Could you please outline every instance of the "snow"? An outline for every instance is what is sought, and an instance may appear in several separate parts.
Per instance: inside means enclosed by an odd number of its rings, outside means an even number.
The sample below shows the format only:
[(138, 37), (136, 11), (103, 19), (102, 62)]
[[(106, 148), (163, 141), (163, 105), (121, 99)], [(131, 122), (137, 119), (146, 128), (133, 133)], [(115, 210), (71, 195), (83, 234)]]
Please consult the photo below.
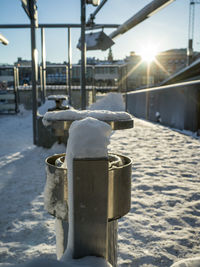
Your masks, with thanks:
[[(133, 129), (114, 132), (110, 139), (109, 152), (126, 155), (132, 158), (133, 162), (132, 176), (131, 209), (129, 213), (119, 220), (118, 243), (118, 266), (163, 267), (168, 267), (182, 259), (200, 257), (200, 167), (200, 139), (187, 132), (178, 132), (166, 127), (134, 118), (135, 125)], [(20, 115), (6, 115), (0, 116), (0, 204), (0, 266), (9, 266), (13, 264), (21, 264), (35, 258), (40, 262), (36, 266), (67, 266), (68, 264), (56, 261), (55, 219), (44, 210), (45, 162), (47, 157), (56, 153), (65, 153), (65, 146), (56, 144), (50, 150), (32, 145), (32, 112), (21, 109)], [(46, 259), (45, 264), (41, 264), (42, 259)], [(96, 265), (96, 259), (89, 258), (94, 261)], [(186, 266), (182, 263), (179, 267)]]
[(132, 116), (129, 114), (125, 112), (115, 112), (104, 110), (96, 110), (92, 111), (88, 110), (80, 110), (82, 111), (76, 110), (66, 110), (64, 111), (54, 111), (45, 113), (44, 117), (43, 118), (43, 123), (46, 127), (47, 126), (51, 124), (51, 121), (58, 121), (56, 120), (63, 121), (63, 120), (70, 121), (79, 120), (83, 119), (87, 117), (90, 117), (105, 121), (116, 121), (131, 120)]
[(106, 110), (96, 110), (92, 111), (88, 110), (80, 110), (82, 111), (76, 110), (66, 110), (64, 111), (54, 111), (45, 113), (44, 117), (43, 118), (43, 124), (46, 126), (50, 125), (52, 120), (53, 121), (60, 120), (60, 121), (65, 120), (70, 121), (75, 120), (79, 120), (83, 119), (87, 117), (92, 117), (100, 120), (109, 121), (114, 121), (131, 120), (132, 116), (129, 114), (125, 112), (114, 112)]
[(74, 242), (73, 238), (74, 234), (73, 225), (73, 213), (74, 215), (73, 208), (73, 158), (100, 158), (108, 156), (107, 147), (109, 143), (109, 139), (111, 132), (111, 127), (107, 124), (103, 122), (93, 118), (88, 117), (82, 120), (73, 122), (69, 130), (69, 137), (67, 145), (66, 158), (67, 156), (68, 181), (68, 186), (69, 208), (69, 225), (68, 242), (67, 249), (63, 256), (61, 260), (66, 262), (72, 255), (74, 250), (73, 246)]
[(61, 262), (61, 261), (49, 259), (39, 259), (20, 265), (16, 265), (12, 267), (73, 267), (71, 266), (77, 267), (81, 266), (86, 267), (92, 267), (90, 266), (99, 267), (110, 267), (112, 266), (103, 259), (104, 258), (97, 257), (92, 256), (94, 257), (89, 256), (91, 257), (85, 257), (81, 259), (74, 260), (72, 259), (70, 260), (66, 263)]
[(194, 258), (190, 258), (186, 260), (185, 259), (178, 262), (172, 265), (174, 266), (171, 267), (199, 267), (200, 265), (200, 257), (196, 257)]
[[(56, 105), (55, 101), (53, 99), (51, 100), (46, 99), (45, 103), (38, 108), (38, 111), (40, 115), (44, 115), (47, 111), (48, 113), (48, 109), (51, 109), (55, 107)], [(62, 104), (63, 106), (67, 106), (68, 104), (68, 100), (63, 100)]]
[(107, 93), (103, 98), (96, 101), (96, 102), (89, 106), (88, 110), (101, 110), (118, 111), (125, 111), (125, 106), (122, 95), (119, 93)]

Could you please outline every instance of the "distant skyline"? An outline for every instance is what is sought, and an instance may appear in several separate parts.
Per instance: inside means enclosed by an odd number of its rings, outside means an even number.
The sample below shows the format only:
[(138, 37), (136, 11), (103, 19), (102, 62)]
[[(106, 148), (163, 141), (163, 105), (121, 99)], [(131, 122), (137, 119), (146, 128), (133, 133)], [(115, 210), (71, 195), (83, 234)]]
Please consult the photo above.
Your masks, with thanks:
[[(138, 53), (143, 46), (143, 50), (146, 44), (151, 44), (157, 47), (158, 52), (178, 48), (187, 48), (188, 41), (189, 6), (190, 0), (177, 0), (172, 3), (126, 33), (113, 40), (115, 43), (112, 47), (114, 59), (122, 59), (129, 55), (131, 51)], [(80, 23), (80, 0), (37, 0), (38, 10), (38, 19), (39, 23)], [(0, 31), (9, 41), (9, 46), (0, 45), (0, 63), (5, 63), (12, 64), (16, 61), (18, 57), (29, 60), (31, 59), (30, 36), (30, 29), (0, 29)], [(131, 17), (152, 0), (109, 0), (97, 15), (95, 21), (97, 23), (112, 23), (121, 24)], [(45, 29), (46, 39), (46, 47), (47, 55), (46, 60), (57, 63), (68, 60), (67, 49), (67, 29)], [(28, 24), (29, 20), (22, 7), (20, 0), (0, 0), (0, 9), (1, 11), (0, 24)], [(195, 51), (200, 51), (200, 22), (199, 17), (200, 5), (195, 4), (195, 16), (194, 41), (193, 46)], [(80, 52), (76, 47), (80, 34), (80, 29), (71, 29), (72, 47), (72, 59), (73, 63), (77, 63), (80, 58)], [(87, 51), (87, 57), (95, 57), (101, 59), (107, 58), (108, 54), (108, 50), (104, 52), (100, 51)], [(41, 57), (40, 53), (41, 49), (40, 38), (40, 28), (37, 31), (37, 46), (39, 54), (39, 63)], [(86, 10), (87, 14), (86, 19), (88, 19), (90, 14), (96, 9), (88, 4)], [(115, 29), (104, 29), (105, 33), (109, 34)]]

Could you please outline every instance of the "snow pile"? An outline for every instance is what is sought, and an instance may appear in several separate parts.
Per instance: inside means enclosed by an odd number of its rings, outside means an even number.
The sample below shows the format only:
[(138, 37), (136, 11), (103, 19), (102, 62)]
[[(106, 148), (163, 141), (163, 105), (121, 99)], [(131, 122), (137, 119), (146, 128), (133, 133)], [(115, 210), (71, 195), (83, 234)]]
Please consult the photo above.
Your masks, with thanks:
[(102, 110), (119, 111), (125, 111), (125, 106), (122, 95), (119, 93), (109, 93), (101, 99), (97, 100), (98, 101), (94, 103), (87, 108), (90, 110)]
[(60, 261), (56, 260), (48, 259), (40, 259), (34, 260), (28, 263), (22, 264), (23, 265), (11, 266), (14, 267), (81, 267), (79, 266), (88, 267), (113, 267), (108, 263), (107, 263), (105, 259), (98, 257), (94, 257), (85, 257), (80, 259), (76, 259), (76, 260), (71, 259), (64, 263)]
[[(200, 257), (200, 179), (200, 139), (189, 136), (160, 125), (147, 122), (143, 120), (136, 119), (134, 128), (121, 131), (115, 131), (110, 140), (109, 152), (126, 155), (132, 158), (133, 162), (131, 198), (131, 209), (128, 214), (119, 220), (118, 241), (118, 266), (151, 267), (168, 267), (181, 259)], [(33, 146), (32, 129), (32, 111), (23, 111), (16, 115), (4, 115), (0, 116), (0, 215), (0, 267), (10, 266), (12, 264), (21, 264), (35, 258), (48, 259), (48, 267), (56, 266), (53, 262), (56, 258), (55, 219), (44, 210), (45, 161), (48, 156), (58, 153), (64, 153), (66, 149), (64, 145), (56, 144), (50, 149)], [(58, 266), (67, 264), (55, 261)]]
[(93, 118), (85, 118), (85, 119), (78, 121), (73, 122), (69, 130), (69, 136), (66, 154), (67, 159), (68, 179), (68, 186), (69, 208), (69, 227), (68, 242), (67, 249), (63, 256), (62, 260), (67, 262), (68, 259), (72, 257), (73, 251), (74, 250), (73, 245), (74, 244), (73, 237), (74, 236), (73, 229), (73, 158), (100, 158), (108, 156), (107, 147), (109, 143), (109, 139), (111, 132), (111, 127), (107, 124), (101, 121), (97, 120)]
[(61, 121), (65, 120), (70, 121), (79, 120), (83, 119), (87, 117), (91, 117), (99, 120), (108, 121), (116, 121), (131, 120), (132, 116), (129, 114), (125, 112), (114, 112), (106, 110), (93, 110), (95, 111), (85, 110), (81, 111), (77, 110), (67, 110), (63, 111), (54, 111), (45, 113), (43, 120), (43, 124), (46, 126), (50, 125), (51, 123), (51, 121), (55, 121), (59, 120)]
[(107, 146), (109, 143), (109, 139), (111, 132), (111, 128), (108, 124), (98, 120), (94, 118), (89, 117), (82, 120), (74, 121), (71, 126), (69, 130), (69, 138), (67, 148), (67, 161), (71, 162), (71, 158), (80, 158), (107, 157)]
[(192, 258), (186, 259), (179, 261), (171, 266), (172, 267), (199, 267), (200, 265), (200, 257), (196, 257)]
[(45, 103), (38, 108), (38, 111), (40, 115), (44, 115), (47, 111), (48, 113), (48, 109), (55, 107), (55, 101), (51, 100), (46, 100)]
[[(51, 100), (46, 100), (45, 103), (38, 108), (38, 111), (40, 115), (44, 115), (47, 111), (48, 113), (48, 109), (51, 109), (55, 107), (56, 105), (55, 101), (53, 99)], [(63, 106), (67, 106), (68, 104), (68, 100), (64, 100), (62, 103)]]

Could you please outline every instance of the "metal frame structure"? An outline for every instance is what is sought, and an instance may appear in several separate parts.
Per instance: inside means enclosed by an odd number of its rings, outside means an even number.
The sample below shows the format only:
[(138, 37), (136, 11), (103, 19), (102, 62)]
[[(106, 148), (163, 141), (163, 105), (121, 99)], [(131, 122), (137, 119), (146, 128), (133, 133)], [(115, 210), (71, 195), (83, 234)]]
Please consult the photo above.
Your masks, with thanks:
[(116, 24), (98, 24), (91, 27), (86, 27), (85, 12), (86, 0), (81, 0), (81, 24), (38, 24), (37, 19), (37, 13), (36, 2), (35, 0), (31, 0), (27, 2), (27, 0), (22, 0), (22, 5), (24, 9), (30, 20), (30, 24), (6, 24), (0, 25), (0, 28), (6, 29), (10, 29), (31, 28), (31, 47), (32, 69), (32, 89), (33, 107), (32, 105), (33, 113), (33, 143), (37, 145), (38, 141), (37, 117), (38, 101), (38, 90), (37, 86), (38, 82), (37, 59), (36, 38), (36, 33), (35, 35), (36, 28), (41, 28), (41, 36), (42, 58), (41, 74), (42, 80), (41, 86), (42, 90), (42, 101), (45, 102), (46, 90), (46, 63), (45, 56), (46, 58), (45, 39), (45, 35), (44, 28), (68, 28), (68, 67), (69, 103), (71, 102), (71, 39), (71, 28), (81, 28), (81, 37), (82, 47), (84, 47), (81, 52), (81, 88), (82, 86), (81, 97), (82, 109), (86, 109), (86, 88), (85, 90), (86, 83), (85, 79), (86, 59), (85, 33), (86, 30), (104, 28), (116, 28), (120, 25)]
[(18, 113), (19, 109), (18, 110), (19, 102), (19, 96), (18, 92), (19, 84), (19, 69), (17, 67), (13, 67), (7, 66), (9, 67), (0, 67), (0, 70), (9, 70), (9, 69), (13, 70), (13, 91), (14, 95), (15, 107), (15, 113)]
[(116, 29), (118, 30), (116, 30), (109, 35), (109, 36), (111, 39), (115, 38), (121, 34), (125, 33), (126, 32), (132, 28), (136, 26), (140, 23), (154, 14), (158, 11), (163, 8), (167, 5), (174, 1), (174, 0), (154, 0), (151, 2), (125, 22)]
[[(33, 136), (34, 144), (37, 144), (37, 106), (38, 102), (37, 77), (36, 44), (35, 29), (38, 28), (68, 28), (68, 63), (69, 69), (68, 73), (69, 81), (70, 83), (70, 69), (71, 55), (70, 48), (71, 50), (70, 39), (70, 28), (81, 28), (81, 88), (82, 86), (81, 97), (82, 109), (86, 109), (86, 88), (85, 90), (86, 83), (85, 79), (86, 59), (86, 51), (85, 32), (86, 30), (104, 28), (118, 28), (108, 36), (112, 39), (121, 34), (127, 31), (135, 26), (174, 0), (159, 0), (161, 1), (154, 0), (146, 6), (140, 11), (120, 26), (115, 24), (99, 24), (95, 25), (93, 21), (96, 15), (99, 11), (104, 5), (108, 0), (103, 0), (96, 9), (93, 14), (91, 14), (87, 24), (86, 23), (86, 4), (89, 3), (95, 5), (95, 1), (80, 0), (81, 14), (81, 24), (38, 24), (37, 15), (37, 11), (36, 0), (21, 0), (22, 6), (24, 9), (30, 20), (30, 24), (17, 24), (7, 25), (9, 24), (0, 25), (0, 28), (31, 28), (32, 71), (32, 80), (33, 114)], [(42, 35), (42, 75), (45, 80), (45, 59), (44, 55), (45, 51), (44, 40), (44, 34), (43, 29), (41, 33)], [(45, 85), (43, 82), (43, 101), (45, 96)], [(69, 89), (69, 94), (71, 91)]]

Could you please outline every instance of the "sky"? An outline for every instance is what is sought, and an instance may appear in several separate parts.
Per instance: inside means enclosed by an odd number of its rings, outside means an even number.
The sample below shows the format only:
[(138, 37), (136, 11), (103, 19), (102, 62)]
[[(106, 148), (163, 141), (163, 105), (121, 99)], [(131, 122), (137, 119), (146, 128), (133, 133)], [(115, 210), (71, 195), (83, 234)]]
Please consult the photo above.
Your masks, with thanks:
[[(114, 39), (115, 44), (112, 47), (114, 59), (122, 59), (129, 55), (131, 51), (140, 52), (141, 48), (151, 44), (157, 48), (157, 51), (163, 51), (175, 48), (186, 48), (188, 43), (189, 4), (190, 0), (175, 0), (175, 1), (157, 13), (124, 34)], [(80, 23), (80, 0), (37, 0), (38, 12), (38, 19), (39, 23)], [(17, 61), (18, 56), (28, 60), (31, 58), (30, 37), (30, 29), (0, 29), (0, 31), (9, 41), (9, 46), (0, 45), (0, 64), (5, 63), (12, 64)], [(104, 23), (121, 24), (131, 17), (152, 0), (108, 0), (96, 17), (95, 23)], [(67, 33), (67, 29), (45, 29), (47, 61), (61, 63), (68, 60)], [(0, 20), (0, 24), (28, 24), (29, 20), (21, 5), (21, 0), (0, 0), (0, 7), (1, 13)], [(195, 4), (194, 50), (200, 51), (200, 20), (198, 17), (200, 10), (200, 5)], [(80, 34), (80, 29), (71, 29), (72, 47), (72, 62), (77, 63), (81, 56), (80, 52), (76, 47)], [(87, 57), (94, 57), (102, 59), (106, 59), (108, 55), (108, 51), (103, 52), (99, 50), (97, 51), (87, 51)], [(40, 29), (37, 29), (37, 37), (38, 58), (41, 62), (41, 46)], [(88, 19), (90, 14), (96, 9), (90, 5), (86, 6), (86, 19)], [(104, 31), (107, 35), (115, 29), (104, 29)]]

